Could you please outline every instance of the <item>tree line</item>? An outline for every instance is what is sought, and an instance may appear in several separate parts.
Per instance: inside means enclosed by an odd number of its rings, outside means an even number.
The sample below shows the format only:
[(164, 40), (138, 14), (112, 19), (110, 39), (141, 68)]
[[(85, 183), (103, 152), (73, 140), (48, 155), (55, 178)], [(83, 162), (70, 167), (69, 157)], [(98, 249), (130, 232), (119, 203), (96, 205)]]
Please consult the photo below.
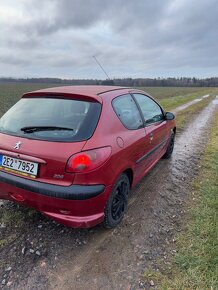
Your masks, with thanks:
[(50, 78), (5, 78), (0, 78), (0, 83), (8, 82), (7, 83), (13, 82), (18, 83), (47, 83), (65, 85), (113, 85), (117, 86), (138, 87), (150, 87), (148, 86), (155, 87), (218, 87), (218, 77), (204, 78), (186, 77), (174, 78), (176, 77), (160, 78), (120, 78), (103, 80), (93, 79), (72, 79)]

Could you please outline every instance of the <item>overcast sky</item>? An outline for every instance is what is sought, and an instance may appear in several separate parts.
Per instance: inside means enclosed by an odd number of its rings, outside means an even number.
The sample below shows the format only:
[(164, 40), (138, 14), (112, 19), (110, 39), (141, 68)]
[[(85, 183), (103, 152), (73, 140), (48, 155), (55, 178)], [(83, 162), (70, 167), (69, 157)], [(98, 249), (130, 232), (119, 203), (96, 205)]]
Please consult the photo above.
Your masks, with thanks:
[(203, 77), (218, 76), (218, 0), (212, 0), (79, 0), (0, 0), (0, 76), (27, 77), (93, 78), (104, 80), (105, 76), (92, 56), (97, 58), (111, 78), (124, 77), (149, 77), (188, 76)]

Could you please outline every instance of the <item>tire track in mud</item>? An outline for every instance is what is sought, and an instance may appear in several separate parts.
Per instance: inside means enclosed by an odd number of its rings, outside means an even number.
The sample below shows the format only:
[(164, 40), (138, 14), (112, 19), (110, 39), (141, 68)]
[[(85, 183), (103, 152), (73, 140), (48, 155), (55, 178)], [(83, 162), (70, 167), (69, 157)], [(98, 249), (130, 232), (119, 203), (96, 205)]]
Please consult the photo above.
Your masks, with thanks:
[[(57, 270), (50, 274), (50, 284), (49, 289), (127, 289), (131, 286), (134, 289), (149, 288), (149, 286), (139, 282), (141, 271), (149, 267), (157, 271), (157, 260), (164, 260), (167, 266), (167, 258), (175, 253), (175, 246), (173, 243), (174, 234), (181, 229), (185, 208), (185, 199), (192, 181), (198, 172), (198, 166), (204, 146), (207, 142), (207, 129), (210, 123), (215, 107), (211, 102), (176, 140), (175, 150), (171, 160), (161, 160), (155, 167), (133, 190), (127, 215), (122, 223), (118, 228), (111, 231), (98, 230), (92, 237), (87, 245), (78, 250), (73, 249), (69, 249), (62, 253), (64, 258), (59, 260)], [(171, 246), (168, 247), (169, 242)]]
[(193, 100), (184, 104), (179, 106), (172, 110), (173, 113), (175, 114), (183, 110), (184, 110), (192, 105), (197, 103), (210, 96), (208, 93), (207, 95), (205, 95), (196, 99)]
[[(48, 253), (37, 259), (33, 259), (32, 264), (29, 256), (25, 256), (18, 263), (13, 283), (10, 287), (5, 285), (4, 289), (38, 289), (71, 289), (75, 290), (110, 289), (140, 289), (144, 287), (149, 289), (149, 285), (139, 284), (140, 274), (148, 267), (158, 271), (158, 260), (162, 260), (168, 268), (168, 257), (174, 254), (175, 246), (173, 240), (176, 233), (181, 230), (182, 225), (185, 214), (186, 196), (192, 180), (198, 174), (198, 166), (204, 146), (207, 142), (207, 129), (212, 119), (212, 115), (216, 106), (210, 103), (187, 128), (184, 132), (177, 136), (174, 153), (171, 160), (161, 160), (141, 182), (133, 189), (129, 202), (129, 208), (126, 216), (120, 226), (113, 230), (106, 230), (101, 226), (88, 230), (67, 229), (48, 221), (40, 232), (33, 228), (38, 226), (37, 221), (33, 222), (30, 221), (26, 230), (15, 245), (18, 249), (20, 242), (22, 246), (23, 235), (28, 234), (26, 239), (38, 243), (44, 239)], [(19, 269), (26, 260), (26, 266), (26, 273)], [(29, 233), (31, 226), (34, 231)], [(85, 241), (81, 243), (76, 240)]]

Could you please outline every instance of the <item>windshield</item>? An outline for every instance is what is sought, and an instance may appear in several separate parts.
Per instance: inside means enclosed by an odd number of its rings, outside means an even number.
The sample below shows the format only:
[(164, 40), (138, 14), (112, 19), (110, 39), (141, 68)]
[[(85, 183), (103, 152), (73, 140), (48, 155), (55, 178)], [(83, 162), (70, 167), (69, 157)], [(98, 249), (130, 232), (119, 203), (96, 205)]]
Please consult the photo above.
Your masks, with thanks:
[(15, 136), (26, 137), (32, 139), (36, 139), (52, 141), (84, 141), (91, 137), (95, 129), (100, 115), (101, 107), (100, 103), (69, 99), (53, 98), (45, 98), (24, 98), (17, 102), (10, 110), (6, 112), (0, 120), (0, 132)]

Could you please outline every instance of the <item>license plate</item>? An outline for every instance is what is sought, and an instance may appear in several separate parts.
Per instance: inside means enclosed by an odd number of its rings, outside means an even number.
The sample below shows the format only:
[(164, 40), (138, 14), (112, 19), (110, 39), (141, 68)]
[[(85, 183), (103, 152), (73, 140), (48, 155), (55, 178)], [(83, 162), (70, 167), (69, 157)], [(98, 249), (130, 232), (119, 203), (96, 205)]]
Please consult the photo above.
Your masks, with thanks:
[(29, 175), (33, 177), (36, 177), (38, 170), (38, 163), (31, 162), (20, 159), (15, 158), (3, 155), (0, 154), (0, 167), (1, 167), (6, 170), (10, 171), (14, 171), (19, 173), (23, 175)]

